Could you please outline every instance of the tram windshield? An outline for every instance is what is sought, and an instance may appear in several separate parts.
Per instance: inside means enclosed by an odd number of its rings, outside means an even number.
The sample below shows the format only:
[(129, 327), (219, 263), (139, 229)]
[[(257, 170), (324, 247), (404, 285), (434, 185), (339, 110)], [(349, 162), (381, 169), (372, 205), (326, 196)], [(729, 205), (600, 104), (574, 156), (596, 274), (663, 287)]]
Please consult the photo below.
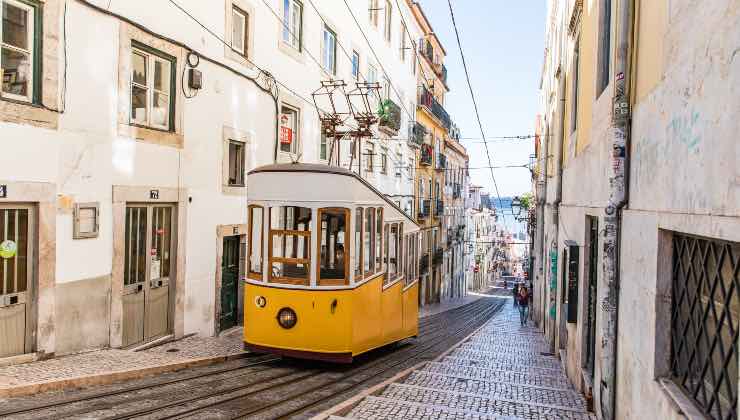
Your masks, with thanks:
[(270, 207), (270, 243), (269, 247), (270, 255), (270, 282), (309, 285), (310, 253), (311, 233), (310, 228), (312, 212), (310, 208), (291, 206)]

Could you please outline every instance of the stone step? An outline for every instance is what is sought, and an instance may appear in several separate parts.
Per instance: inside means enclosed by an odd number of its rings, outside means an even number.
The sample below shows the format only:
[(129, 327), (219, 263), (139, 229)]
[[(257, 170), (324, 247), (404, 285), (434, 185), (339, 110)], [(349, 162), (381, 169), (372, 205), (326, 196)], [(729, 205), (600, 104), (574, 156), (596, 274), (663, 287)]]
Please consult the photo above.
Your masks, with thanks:
[(573, 420), (589, 420), (589, 414), (584, 410), (562, 406), (541, 404), (530, 401), (513, 400), (498, 398), (494, 399), (487, 395), (432, 389), (403, 384), (392, 384), (386, 388), (381, 396), (389, 399), (428, 405), (442, 406), (457, 410), (464, 410), (478, 413), (485, 415), (502, 416), (506, 418), (513, 418), (540, 419), (547, 418)]
[(421, 370), (427, 372), (480, 380), (503, 382), (534, 386), (545, 386), (553, 388), (572, 389), (572, 386), (565, 375), (558, 373), (553, 375), (525, 373), (514, 370), (488, 369), (462, 364), (430, 362)]
[(512, 360), (490, 359), (472, 359), (464, 357), (460, 357), (455, 355), (449, 355), (444, 358), (442, 362), (457, 364), (465, 364), (487, 369), (502, 370), (511, 370), (524, 373), (535, 374), (542, 373), (548, 375), (558, 374), (564, 374), (562, 367), (552, 368), (537, 366), (530, 364), (522, 365), (510, 362)]

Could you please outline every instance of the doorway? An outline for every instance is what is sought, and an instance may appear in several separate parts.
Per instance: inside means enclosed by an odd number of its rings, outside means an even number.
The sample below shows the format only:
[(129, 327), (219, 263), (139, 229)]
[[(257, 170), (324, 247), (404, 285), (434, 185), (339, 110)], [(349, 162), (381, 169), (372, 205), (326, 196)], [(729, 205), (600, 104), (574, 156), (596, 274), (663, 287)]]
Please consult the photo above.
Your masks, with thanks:
[(588, 232), (588, 257), (587, 312), (586, 351), (584, 365), (587, 375), (593, 384), (594, 374), (596, 339), (596, 320), (597, 298), (597, 291), (598, 281), (597, 277), (598, 259), (598, 219), (594, 217), (588, 217), (588, 223), (589, 227)]
[(33, 229), (34, 223), (33, 207), (29, 205), (6, 205), (0, 204), (0, 358), (33, 352), (33, 313), (34, 301), (33, 278), (34, 233)]
[(170, 299), (170, 268), (174, 257), (172, 251), (175, 214), (175, 205), (132, 204), (126, 206), (125, 230), (123, 312), (122, 328), (123, 332), (122, 343), (124, 347), (146, 342), (165, 335), (170, 331), (171, 310)]
[(239, 324), (238, 304), (239, 300), (238, 295), (240, 264), (240, 236), (228, 236), (223, 238), (223, 251), (221, 265), (221, 273), (222, 277), (221, 288), (221, 309), (219, 323), (219, 330), (223, 331)]

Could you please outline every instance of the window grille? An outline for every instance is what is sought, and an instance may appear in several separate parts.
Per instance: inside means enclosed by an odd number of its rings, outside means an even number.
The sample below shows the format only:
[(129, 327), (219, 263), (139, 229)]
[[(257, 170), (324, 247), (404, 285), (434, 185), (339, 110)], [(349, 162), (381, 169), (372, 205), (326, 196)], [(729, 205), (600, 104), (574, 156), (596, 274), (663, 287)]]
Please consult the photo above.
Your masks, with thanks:
[(738, 322), (740, 307), (740, 281), (739, 277), (740, 263), (740, 244), (679, 234), (673, 234), (672, 310), (671, 333), (671, 368), (674, 381), (689, 395), (706, 415), (714, 419), (737, 419), (738, 349)]

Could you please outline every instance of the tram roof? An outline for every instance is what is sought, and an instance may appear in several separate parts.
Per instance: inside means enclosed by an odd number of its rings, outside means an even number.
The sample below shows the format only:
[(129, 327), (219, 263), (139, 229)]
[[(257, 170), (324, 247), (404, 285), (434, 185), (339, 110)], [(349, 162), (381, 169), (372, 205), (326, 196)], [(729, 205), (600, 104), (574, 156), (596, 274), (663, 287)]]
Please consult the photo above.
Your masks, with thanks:
[(355, 173), (343, 167), (332, 166), (327, 164), (295, 163), (279, 163), (266, 165), (255, 168), (248, 172), (248, 175), (260, 173), (268, 173), (272, 172), (279, 173), (291, 172), (318, 173), (347, 176), (353, 178), (361, 183), (377, 195), (383, 199), (386, 203), (394, 208), (409, 221), (415, 225), (418, 226), (415, 220), (410, 217), (398, 206), (383, 193), (366, 180), (360, 177)]

